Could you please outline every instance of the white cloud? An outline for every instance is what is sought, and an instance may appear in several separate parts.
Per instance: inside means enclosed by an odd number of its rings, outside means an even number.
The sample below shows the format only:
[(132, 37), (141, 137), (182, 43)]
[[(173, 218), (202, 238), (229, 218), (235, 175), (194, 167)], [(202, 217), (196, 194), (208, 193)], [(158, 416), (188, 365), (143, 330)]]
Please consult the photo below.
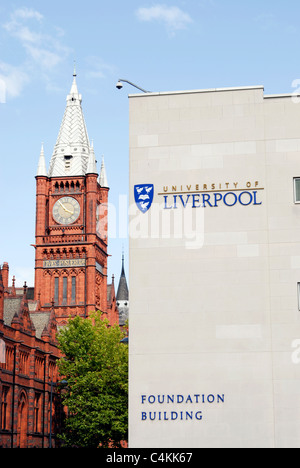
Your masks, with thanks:
[(137, 18), (141, 21), (145, 22), (158, 21), (165, 25), (169, 33), (174, 34), (178, 30), (186, 29), (187, 25), (193, 22), (193, 21), (189, 14), (185, 12), (176, 6), (167, 6), (163, 4), (158, 4), (148, 8), (139, 8), (136, 12)]
[(94, 56), (89, 56), (86, 60), (88, 70), (86, 74), (87, 78), (104, 78), (108, 75), (112, 75), (112, 74), (116, 73), (116, 69), (114, 66), (104, 62), (100, 57)]
[(296, 26), (285, 22), (280, 19), (276, 18), (274, 14), (270, 13), (261, 13), (254, 19), (256, 23), (260, 28), (263, 32), (266, 32), (274, 30), (275, 31), (279, 31), (282, 33), (291, 34), (295, 34), (298, 30)]
[(25, 7), (26, 8), (22, 8), (15, 10), (16, 11), (12, 14), (12, 18), (18, 19), (17, 18), (27, 19), (31, 19), (33, 18), (39, 21), (40, 21), (43, 19), (43, 15), (37, 11), (32, 9), (27, 8)]
[(12, 65), (2, 62), (0, 62), (0, 79), (1, 93), (0, 102), (6, 102), (6, 98), (19, 96), (22, 92), (25, 86), (30, 80), (29, 75), (22, 69), (23, 67), (12, 66)]
[(60, 54), (58, 50), (52, 51), (42, 47), (37, 46), (33, 46), (28, 43), (25, 47), (27, 52), (34, 61), (44, 70), (50, 70), (57, 66), (58, 64), (62, 62), (64, 56), (67, 51), (60, 47)]
[(12, 35), (22, 41), (37, 42), (40, 38), (40, 34), (37, 34), (30, 30), (25, 24), (27, 20), (33, 19), (41, 23), (43, 16), (39, 12), (29, 9), (26, 8), (22, 9), (18, 9), (13, 12), (10, 16), (10, 20), (2, 26)]
[(53, 70), (66, 59), (71, 50), (62, 43), (63, 30), (50, 25), (46, 25), (44, 16), (36, 10), (27, 8), (16, 9), (11, 13), (9, 21), (2, 26), (10, 36), (18, 40), (26, 55), (26, 59), (22, 65), (16, 66), (11, 65), (0, 62), (0, 79), (4, 80), (6, 88), (7, 96), (16, 97), (21, 93), (23, 88), (30, 80), (29, 76), (38, 72), (46, 78), (48, 84), (49, 80), (49, 72)]
[[(50, 35), (44, 32), (43, 23), (44, 17), (38, 11), (25, 8), (14, 11), (11, 15), (10, 21), (3, 26), (8, 31), (10, 35), (18, 39), (30, 58), (31, 59), (43, 68), (50, 69), (61, 63), (69, 52), (69, 49), (61, 44), (57, 37), (62, 37), (62, 32), (61, 28), (54, 28), (56, 35)], [(30, 25), (27, 24), (31, 20), (35, 20), (30, 22)], [(38, 25), (40, 29), (36, 29)]]

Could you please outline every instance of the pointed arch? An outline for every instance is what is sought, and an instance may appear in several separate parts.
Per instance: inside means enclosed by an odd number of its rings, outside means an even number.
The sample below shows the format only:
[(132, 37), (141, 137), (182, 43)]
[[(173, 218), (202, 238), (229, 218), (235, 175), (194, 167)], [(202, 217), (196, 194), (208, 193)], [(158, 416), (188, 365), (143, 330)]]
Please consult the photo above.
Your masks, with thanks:
[(20, 448), (27, 448), (27, 443), (28, 421), (28, 399), (26, 391), (23, 389), (19, 395), (17, 413), (17, 446)]

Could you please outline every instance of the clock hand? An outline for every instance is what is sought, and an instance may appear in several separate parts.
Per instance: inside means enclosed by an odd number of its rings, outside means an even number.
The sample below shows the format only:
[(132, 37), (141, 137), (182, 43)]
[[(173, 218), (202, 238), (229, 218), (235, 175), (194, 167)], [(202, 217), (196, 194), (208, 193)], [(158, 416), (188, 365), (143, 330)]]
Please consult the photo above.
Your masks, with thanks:
[(65, 211), (73, 215), (74, 213), (74, 211), (72, 212), (67, 209), (61, 202), (59, 199), (59, 204), (61, 205), (64, 210)]

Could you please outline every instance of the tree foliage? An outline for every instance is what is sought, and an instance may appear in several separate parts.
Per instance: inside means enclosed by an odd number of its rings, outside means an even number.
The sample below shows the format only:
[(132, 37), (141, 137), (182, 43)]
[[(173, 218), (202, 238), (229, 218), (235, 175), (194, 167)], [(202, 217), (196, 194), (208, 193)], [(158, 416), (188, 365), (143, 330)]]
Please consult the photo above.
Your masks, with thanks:
[(124, 335), (118, 326), (110, 327), (107, 320), (102, 320), (100, 312), (94, 314), (88, 319), (77, 317), (69, 321), (68, 326), (60, 331), (58, 338), (59, 346), (64, 356), (59, 362), (59, 371), (65, 381), (66, 387), (61, 391), (63, 404), (67, 407), (68, 411), (64, 430), (61, 436), (64, 446), (93, 448), (102, 447), (118, 447), (122, 440), (127, 440), (128, 424), (128, 346), (120, 343)]

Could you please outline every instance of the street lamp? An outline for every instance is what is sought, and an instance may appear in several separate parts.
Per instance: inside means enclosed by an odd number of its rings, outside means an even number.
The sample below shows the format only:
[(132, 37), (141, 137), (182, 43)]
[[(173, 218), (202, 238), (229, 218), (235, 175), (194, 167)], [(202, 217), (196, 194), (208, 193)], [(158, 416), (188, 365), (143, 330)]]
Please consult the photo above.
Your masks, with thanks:
[(120, 90), (121, 88), (122, 90), (123, 86), (122, 82), (128, 83), (130, 85), (136, 88), (145, 93), (149, 93), (152, 91), (148, 91), (140, 87), (129, 81), (125, 79), (119, 79), (118, 84), (117, 82), (116, 88)]

